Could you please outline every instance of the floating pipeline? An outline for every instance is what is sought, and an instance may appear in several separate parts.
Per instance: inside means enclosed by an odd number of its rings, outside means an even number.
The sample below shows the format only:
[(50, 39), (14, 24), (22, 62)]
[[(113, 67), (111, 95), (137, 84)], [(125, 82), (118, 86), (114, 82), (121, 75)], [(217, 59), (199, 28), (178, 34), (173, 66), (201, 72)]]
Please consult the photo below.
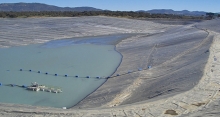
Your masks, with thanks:
[(82, 77), (78, 76), (80, 75), (70, 76), (66, 74), (64, 75), (60, 75), (56, 73), (54, 74), (50, 74), (47, 72), (36, 71), (29, 69), (31, 70), (25, 70), (21, 69), (18, 71), (28, 71), (28, 72), (42, 74), (43, 76), (43, 74), (47, 75), (56, 76), (65, 77), (69, 77), (82, 78), (88, 78), (86, 79), (90, 78), (103, 79), (107, 79), (111, 76), (107, 77), (102, 77), (98, 76), (94, 77), (88, 76)]
[(137, 72), (145, 70), (148, 70), (152, 68), (152, 66), (149, 66), (145, 69), (139, 68), (136, 70), (129, 70), (128, 72), (121, 74), (116, 74), (116, 76), (101, 77), (100, 76), (92, 77), (91, 76), (79, 77), (78, 75), (72, 76), (68, 76), (67, 74), (63, 75), (58, 75), (57, 73), (53, 74), (50, 74), (47, 72), (42, 73), (43, 72), (39, 71), (34, 71), (30, 69), (31, 70), (26, 70), (20, 69), (20, 71), (28, 71), (33, 73), (37, 73), (41, 74), (41, 73), (43, 74), (55, 76), (71, 77), (80, 78), (88, 78), (86, 79), (91, 78), (102, 79), (106, 79), (113, 78), (121, 76), (128, 74)]

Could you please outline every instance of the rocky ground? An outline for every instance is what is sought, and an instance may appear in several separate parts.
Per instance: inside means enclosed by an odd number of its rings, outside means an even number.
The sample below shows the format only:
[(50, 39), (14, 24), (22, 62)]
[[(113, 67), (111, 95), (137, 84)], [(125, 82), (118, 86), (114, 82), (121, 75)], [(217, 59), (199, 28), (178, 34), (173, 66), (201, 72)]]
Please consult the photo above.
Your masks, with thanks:
[[(73, 116), (94, 117), (138, 116), (160, 117), (179, 116), (210, 116), (208, 115), (218, 116), (219, 112), (220, 82), (218, 75), (219, 66), (218, 65), (219, 52), (220, 48), (219, 44), (220, 36), (218, 28), (220, 24), (219, 19), (195, 23), (190, 23), (186, 25), (174, 25), (142, 20), (137, 20), (117, 18), (101, 17), (83, 17), (79, 18), (33, 18), (12, 20), (10, 19), (0, 19), (2, 28), (0, 34), (1, 40), (0, 47), (5, 47), (16, 46), (34, 43), (41, 43), (49, 40), (82, 36), (89, 36), (113, 34), (126, 33), (134, 33), (137, 34), (123, 40), (116, 45), (116, 49), (124, 56), (121, 64), (113, 76), (120, 74), (120, 76), (111, 78), (95, 92), (90, 95), (73, 108), (65, 110), (45, 107), (36, 107), (24, 105), (4, 104), (0, 104), (0, 116)], [(71, 34), (70, 32), (78, 31), (78, 33)], [(143, 70), (138, 71), (139, 67)], [(150, 70), (147, 66), (151, 66)], [(41, 41), (34, 39), (41, 39)]]

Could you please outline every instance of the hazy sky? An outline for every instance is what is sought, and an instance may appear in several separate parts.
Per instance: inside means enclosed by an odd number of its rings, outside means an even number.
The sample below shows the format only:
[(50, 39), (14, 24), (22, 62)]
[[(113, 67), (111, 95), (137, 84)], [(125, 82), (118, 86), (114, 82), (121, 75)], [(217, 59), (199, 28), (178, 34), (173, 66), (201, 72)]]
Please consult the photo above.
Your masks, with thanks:
[(32, 2), (41, 3), (45, 3), (50, 5), (54, 5), (64, 7), (75, 7), (88, 6), (102, 9), (111, 10), (131, 11), (143, 10), (160, 9), (164, 9), (183, 10), (197, 11), (216, 12), (220, 12), (220, 0), (0, 0), (0, 3), (14, 3), (21, 2), (34, 3)]

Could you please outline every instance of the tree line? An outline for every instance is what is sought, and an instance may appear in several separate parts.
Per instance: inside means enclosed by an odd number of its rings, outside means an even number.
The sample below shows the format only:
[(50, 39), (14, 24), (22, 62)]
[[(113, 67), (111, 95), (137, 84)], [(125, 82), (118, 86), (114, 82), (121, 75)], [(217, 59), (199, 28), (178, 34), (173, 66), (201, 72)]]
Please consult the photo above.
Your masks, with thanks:
[(165, 14), (151, 14), (146, 12), (142, 12), (124, 11), (86, 11), (82, 12), (64, 11), (39, 11), (41, 12), (32, 11), (16, 12), (12, 11), (8, 12), (0, 11), (0, 18), (19, 18), (36, 17), (72, 17), (89, 16), (105, 16), (118, 17), (135, 18), (161, 18), (178, 19), (202, 19), (205, 17), (201, 16), (187, 16), (183, 15)]

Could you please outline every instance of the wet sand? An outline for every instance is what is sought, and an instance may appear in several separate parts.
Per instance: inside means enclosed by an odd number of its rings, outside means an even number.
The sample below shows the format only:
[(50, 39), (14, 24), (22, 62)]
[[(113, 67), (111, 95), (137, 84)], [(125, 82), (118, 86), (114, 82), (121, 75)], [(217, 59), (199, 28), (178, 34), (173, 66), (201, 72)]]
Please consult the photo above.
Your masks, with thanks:
[[(130, 20), (131, 19), (110, 18), (106, 21), (107, 17), (90, 17), (93, 18), (99, 18), (99, 19), (109, 23), (114, 20), (122, 23), (119, 25), (120, 29), (127, 28), (126, 23), (142, 24), (141, 23), (152, 25), (147, 28), (144, 26), (138, 25), (141, 31), (131, 27), (129, 29), (136, 33), (142, 31), (142, 33), (123, 40), (116, 45), (116, 49), (124, 56), (121, 64), (114, 75), (121, 74), (125, 74), (115, 78), (111, 78), (95, 92), (90, 95), (73, 108), (66, 110), (50, 108), (8, 104), (0, 104), (0, 115), (5, 116), (13, 116), (17, 115), (22, 116), (82, 116), (86, 117), (109, 116), (147, 116), (151, 117), (168, 116), (185, 116), (196, 115), (202, 108), (212, 108), (214, 103), (220, 98), (218, 91), (220, 87), (217, 77), (218, 71), (218, 64), (215, 58), (215, 62), (213, 57), (218, 58), (218, 43), (214, 43), (219, 41), (219, 33), (212, 28), (206, 27), (204, 25), (212, 22), (219, 25), (219, 21), (201, 22), (205, 24), (175, 25), (159, 24), (148, 21)], [(108, 28), (115, 26), (110, 30), (118, 30), (113, 22)], [(129, 70), (136, 71), (138, 72), (126, 74)], [(145, 70), (138, 71), (138, 67)], [(148, 65), (153, 68), (148, 69)]]

